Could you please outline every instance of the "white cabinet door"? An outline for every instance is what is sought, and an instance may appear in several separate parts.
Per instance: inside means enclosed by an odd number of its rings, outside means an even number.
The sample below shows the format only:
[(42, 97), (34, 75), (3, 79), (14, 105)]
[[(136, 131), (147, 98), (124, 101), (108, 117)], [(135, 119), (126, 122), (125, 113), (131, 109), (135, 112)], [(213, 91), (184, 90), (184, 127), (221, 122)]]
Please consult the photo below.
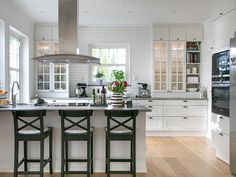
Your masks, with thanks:
[(234, 37), (234, 11), (231, 12), (218, 19), (214, 21), (213, 22), (213, 44), (215, 49), (221, 48), (222, 47), (229, 46), (229, 44), (230, 38)]
[(171, 27), (170, 30), (170, 40), (175, 40), (173, 41), (180, 40), (186, 40), (186, 28), (184, 27)]
[(207, 114), (207, 106), (164, 106), (164, 116), (206, 116)]
[(165, 27), (154, 27), (153, 30), (153, 40), (169, 40), (169, 26)]
[(163, 130), (163, 117), (156, 117), (152, 116), (154, 117), (148, 116), (150, 117), (146, 117), (146, 130), (152, 131)]
[(38, 40), (42, 40), (51, 41), (52, 37), (52, 28), (49, 26), (36, 26), (35, 29), (35, 39)]
[(205, 131), (207, 128), (207, 118), (205, 117), (165, 117), (164, 120), (164, 129), (167, 130), (185, 131)]
[(202, 41), (203, 39), (203, 28), (201, 27), (187, 27), (186, 32), (186, 40), (189, 41)]
[(229, 135), (227, 135), (219, 131), (215, 131), (214, 134), (214, 140), (216, 152), (216, 156), (227, 163), (229, 163), (229, 143), (230, 145), (229, 140)]
[(230, 126), (229, 121), (229, 117), (225, 117), (225, 116), (218, 115), (217, 117), (218, 129), (219, 131), (224, 133), (225, 134), (229, 135), (229, 124)]
[(152, 110), (152, 112), (148, 112), (147, 111), (146, 116), (150, 117), (153, 116), (163, 116), (163, 106), (150, 106), (150, 107)]
[(58, 41), (59, 39), (59, 34), (58, 27), (54, 26), (52, 28), (52, 40), (54, 41)]
[(220, 17), (224, 15), (228, 12), (235, 8), (235, 0), (214, 0), (212, 6), (212, 15), (213, 19), (219, 18)]

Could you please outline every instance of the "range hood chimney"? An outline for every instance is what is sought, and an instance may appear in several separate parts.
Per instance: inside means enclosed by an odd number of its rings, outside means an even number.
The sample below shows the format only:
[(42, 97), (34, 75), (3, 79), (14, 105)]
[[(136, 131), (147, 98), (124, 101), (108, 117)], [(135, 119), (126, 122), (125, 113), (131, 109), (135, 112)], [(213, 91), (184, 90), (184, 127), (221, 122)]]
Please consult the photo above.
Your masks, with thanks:
[(94, 57), (83, 55), (76, 54), (77, 50), (77, 0), (59, 0), (59, 50), (59, 54), (54, 54), (41, 56), (33, 58), (34, 60), (43, 61), (48, 61), (56, 63), (82, 63), (95, 64), (99, 64), (100, 60), (100, 59)]

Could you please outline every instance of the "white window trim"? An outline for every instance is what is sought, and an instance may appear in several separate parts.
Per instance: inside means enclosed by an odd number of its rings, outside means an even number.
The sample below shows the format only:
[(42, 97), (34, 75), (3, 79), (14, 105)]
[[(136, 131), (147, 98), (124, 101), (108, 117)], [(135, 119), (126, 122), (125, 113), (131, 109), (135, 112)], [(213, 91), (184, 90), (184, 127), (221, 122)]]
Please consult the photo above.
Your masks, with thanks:
[[(88, 47), (89, 52), (88, 52), (91, 57), (92, 55), (92, 49), (95, 48), (125, 48), (127, 53), (126, 58), (126, 64), (104, 64), (104, 66), (117, 66), (126, 66), (126, 74), (125, 72), (127, 82), (130, 83), (132, 76), (130, 61), (131, 63), (130, 56), (130, 44), (126, 43), (98, 43), (96, 44), (89, 44)], [(88, 83), (90, 84), (94, 84), (96, 83), (92, 82), (92, 65), (90, 65), (88, 71)]]

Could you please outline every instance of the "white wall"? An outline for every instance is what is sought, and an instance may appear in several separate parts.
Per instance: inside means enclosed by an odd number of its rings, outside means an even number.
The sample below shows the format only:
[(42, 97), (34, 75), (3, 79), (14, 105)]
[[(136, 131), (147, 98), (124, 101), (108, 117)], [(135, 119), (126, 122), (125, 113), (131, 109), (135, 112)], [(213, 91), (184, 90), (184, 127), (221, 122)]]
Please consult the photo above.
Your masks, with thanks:
[[(79, 31), (79, 46), (81, 54), (89, 54), (89, 45), (94, 44), (108, 44), (106, 43), (114, 44), (118, 43), (126, 44), (130, 44), (130, 67), (131, 83), (130, 83), (133, 87), (129, 88), (129, 92), (136, 91), (137, 85), (136, 83), (142, 81), (151, 84), (152, 78), (152, 46), (152, 27), (135, 27), (113, 28), (94, 28), (80, 27), (78, 33)], [(78, 64), (70, 65), (70, 96), (74, 96), (74, 88), (76, 87), (76, 83), (81, 82), (88, 82), (88, 65)]]
[(10, 4), (11, 3), (7, 0), (1, 0), (0, 9), (0, 19), (4, 21), (5, 33), (6, 37), (5, 38), (5, 71), (1, 71), (5, 73), (5, 77), (6, 83), (5, 83), (8, 87), (8, 69), (7, 71), (8, 65), (8, 60), (9, 62), (8, 53), (9, 53), (8, 44), (9, 26), (12, 26), (23, 34), (24, 34), (23, 41), (24, 44), (26, 49), (24, 53), (23, 60), (24, 65), (22, 69), (24, 71), (23, 74), (23, 81), (21, 85), (22, 90), (24, 90), (23, 95), (23, 100), (21, 101), (28, 101), (28, 100), (34, 93), (34, 84), (29, 84), (34, 81), (34, 63), (29, 59), (33, 56), (34, 52), (34, 25), (31, 21), (29, 17), (26, 16), (20, 12)]

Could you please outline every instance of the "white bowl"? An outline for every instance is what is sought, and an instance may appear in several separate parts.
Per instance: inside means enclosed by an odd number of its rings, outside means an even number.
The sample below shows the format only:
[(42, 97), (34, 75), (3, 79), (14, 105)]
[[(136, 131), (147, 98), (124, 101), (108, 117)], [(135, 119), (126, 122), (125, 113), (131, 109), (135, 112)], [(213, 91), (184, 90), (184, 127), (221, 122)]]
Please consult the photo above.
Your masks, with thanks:
[(195, 92), (199, 89), (197, 88), (187, 88), (187, 91), (190, 92)]

